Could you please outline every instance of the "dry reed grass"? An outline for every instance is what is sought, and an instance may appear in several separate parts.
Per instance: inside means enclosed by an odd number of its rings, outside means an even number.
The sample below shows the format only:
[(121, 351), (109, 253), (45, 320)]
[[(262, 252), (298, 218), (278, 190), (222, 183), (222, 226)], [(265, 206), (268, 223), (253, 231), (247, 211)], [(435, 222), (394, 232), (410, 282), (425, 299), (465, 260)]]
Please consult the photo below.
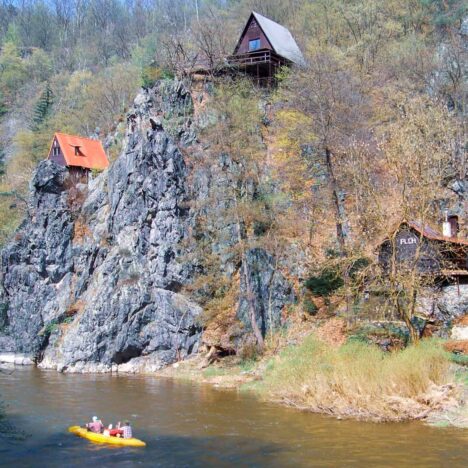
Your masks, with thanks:
[(433, 410), (439, 410), (448, 405), (456, 405), (458, 387), (452, 383), (454, 379), (446, 353), (435, 341), (427, 340), (401, 351), (389, 354), (380, 351), (377, 347), (355, 342), (335, 348), (311, 335), (299, 346), (287, 348), (268, 366), (264, 380), (258, 388), (259, 392), (267, 398), (307, 410), (332, 414), (336, 416), (390, 421), (423, 418)]

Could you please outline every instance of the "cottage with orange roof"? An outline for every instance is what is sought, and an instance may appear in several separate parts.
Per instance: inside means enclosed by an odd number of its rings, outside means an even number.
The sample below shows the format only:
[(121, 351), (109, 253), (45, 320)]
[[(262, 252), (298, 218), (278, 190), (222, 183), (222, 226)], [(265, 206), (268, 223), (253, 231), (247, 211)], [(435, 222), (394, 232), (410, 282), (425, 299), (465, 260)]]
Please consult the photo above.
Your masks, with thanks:
[(70, 135), (62, 133), (55, 133), (49, 152), (48, 158), (58, 164), (68, 168), (72, 177), (76, 182), (87, 178), (90, 170), (104, 170), (109, 166), (109, 162), (103, 147), (100, 141), (78, 136)]

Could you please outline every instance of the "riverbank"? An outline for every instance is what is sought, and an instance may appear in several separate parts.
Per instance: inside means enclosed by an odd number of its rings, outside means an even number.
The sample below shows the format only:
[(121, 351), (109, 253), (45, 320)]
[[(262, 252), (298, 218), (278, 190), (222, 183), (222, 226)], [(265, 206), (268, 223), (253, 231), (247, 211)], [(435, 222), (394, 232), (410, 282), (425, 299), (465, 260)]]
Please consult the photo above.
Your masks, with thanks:
[(253, 393), (261, 400), (278, 403), (305, 411), (327, 414), (340, 419), (349, 418), (380, 422), (393, 422), (413, 420), (423, 420), (433, 425), (468, 428), (468, 369), (451, 363), (440, 342), (427, 340), (401, 351), (386, 354), (373, 346), (357, 343), (348, 343), (333, 347), (310, 334), (301, 344), (286, 347), (276, 355), (263, 357), (257, 360), (242, 360), (234, 356), (224, 358), (206, 368), (204, 359), (200, 356), (173, 365), (156, 373), (161, 376), (208, 384), (221, 388), (232, 388)]
[[(344, 331), (343, 321), (333, 317), (319, 325), (311, 323), (292, 324), (287, 330), (267, 338), (263, 355), (226, 356), (209, 363), (205, 354), (200, 354), (162, 369), (136, 365), (132, 361), (109, 371), (114, 374), (138, 373), (207, 384), (220, 388), (228, 388), (251, 393), (261, 400), (288, 406), (304, 411), (326, 414), (340, 419), (349, 418), (368, 421), (391, 422), (414, 420), (423, 420), (432, 425), (468, 428), (468, 368), (453, 363), (441, 340), (424, 339), (419, 345), (384, 353), (377, 345), (350, 340)], [(11, 365), (23, 365), (31, 363), (18, 355), (7, 355), (6, 360)], [(80, 373), (87, 373), (84, 367)]]

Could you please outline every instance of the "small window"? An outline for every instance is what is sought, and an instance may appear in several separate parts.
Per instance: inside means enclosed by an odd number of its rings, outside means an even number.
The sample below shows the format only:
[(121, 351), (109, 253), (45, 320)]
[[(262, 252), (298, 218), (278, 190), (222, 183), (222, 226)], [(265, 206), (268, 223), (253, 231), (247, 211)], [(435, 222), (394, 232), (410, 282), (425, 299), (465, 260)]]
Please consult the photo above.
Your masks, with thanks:
[(254, 51), (260, 49), (260, 38), (258, 38), (249, 41), (249, 51)]
[(56, 156), (60, 155), (60, 148), (57, 146), (56, 145), (53, 149), (53, 154)]

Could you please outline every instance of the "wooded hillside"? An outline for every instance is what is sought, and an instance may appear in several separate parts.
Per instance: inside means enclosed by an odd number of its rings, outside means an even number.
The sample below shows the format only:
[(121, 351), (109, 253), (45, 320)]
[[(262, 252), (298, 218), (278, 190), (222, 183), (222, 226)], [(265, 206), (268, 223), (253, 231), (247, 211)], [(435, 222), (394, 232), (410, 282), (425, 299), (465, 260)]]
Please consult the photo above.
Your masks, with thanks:
[[(214, 71), (231, 52), (252, 9), (290, 28), (306, 58), (305, 67), (286, 69), (280, 74), (278, 87), (268, 92), (255, 88), (251, 83), (213, 77), (214, 90), (206, 111), (217, 119), (202, 130), (200, 138), (212, 147), (207, 153), (228, 153), (242, 169), (234, 174), (240, 191), (229, 195), (233, 204), (222, 214), (244, 228), (246, 234), (232, 250), (241, 257), (256, 245), (276, 254), (280, 266), (283, 259), (296, 259), (301, 268), (294, 276), (305, 280), (320, 271), (331, 285), (339, 263), (339, 288), (344, 281), (349, 296), (363, 288), (357, 272), (369, 266), (376, 247), (394, 223), (407, 218), (438, 226), (446, 208), (460, 214), (462, 233), (467, 231), (463, 223), (466, 174), (464, 131), (466, 114), (466, 60), (468, 27), (465, 2), (457, 0), (268, 0), (264, 1), (152, 0), (1, 1), (0, 8), (0, 243), (7, 241), (26, 210), (27, 186), (36, 163), (46, 157), (53, 132), (58, 131), (102, 138), (112, 159), (118, 155), (124, 130), (124, 115), (140, 86), (151, 86), (156, 80), (173, 77), (188, 78), (190, 69), (202, 58)], [(216, 265), (205, 265), (203, 281), (219, 277)], [(225, 288), (218, 295), (219, 283), (213, 292), (219, 300), (228, 296)], [(413, 277), (413, 289), (422, 286)], [(304, 307), (316, 307), (304, 298)]]

